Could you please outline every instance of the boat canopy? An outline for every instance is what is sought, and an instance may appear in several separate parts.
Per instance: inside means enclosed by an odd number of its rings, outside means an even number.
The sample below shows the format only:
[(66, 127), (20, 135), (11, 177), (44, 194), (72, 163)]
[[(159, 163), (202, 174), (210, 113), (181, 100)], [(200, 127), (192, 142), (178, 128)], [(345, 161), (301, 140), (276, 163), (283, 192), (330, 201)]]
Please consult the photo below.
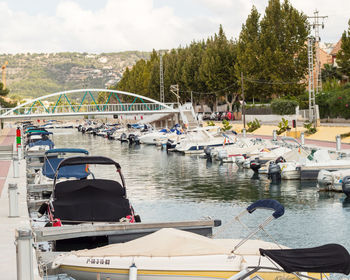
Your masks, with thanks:
[(59, 148), (55, 149), (51, 149), (45, 152), (46, 156), (47, 154), (56, 153), (80, 153), (88, 155), (89, 153), (88, 151), (84, 149), (74, 148)]
[(52, 132), (42, 131), (32, 131), (30, 132), (29, 132), (27, 136), (29, 137), (35, 135), (50, 135), (54, 134)]
[(46, 140), (41, 140), (33, 142), (31, 142), (29, 143), (29, 147), (40, 146), (49, 146), (51, 150), (54, 146), (54, 143), (49, 139)]
[[(66, 166), (60, 169), (57, 175), (57, 178), (79, 178), (77, 179), (86, 178), (90, 173), (86, 165), (85, 164), (81, 164), (81, 165), (70, 166)], [(51, 158), (45, 159), (42, 169), (42, 174), (47, 177), (51, 179), (54, 179), (56, 171), (57, 168), (59, 164), (65, 158), (61, 158), (53, 157), (55, 158)]]
[[(172, 228), (164, 228), (153, 233), (125, 243), (120, 243), (89, 250), (84, 250), (72, 252), (75, 256), (82, 257), (131, 257), (135, 256), (154, 257), (168, 257), (191, 256), (218, 255), (231, 255), (232, 248), (236, 244), (240, 242), (240, 239), (213, 239), (197, 234)], [(276, 244), (259, 240), (251, 240), (240, 247), (235, 254), (240, 255), (259, 255), (258, 248), (279, 248)]]
[(36, 128), (28, 129), (26, 130), (25, 133), (26, 134), (34, 133), (39, 132), (48, 132), (46, 129), (42, 128), (34, 127)]
[(338, 244), (329, 244), (313, 248), (299, 249), (284, 249), (270, 250), (260, 249), (261, 256), (267, 256), (283, 268), (287, 273), (298, 272), (342, 273), (348, 275), (350, 272), (350, 256), (347, 250), (342, 246)]
[(126, 190), (121, 184), (116, 181), (104, 179), (86, 179), (82, 180), (72, 180), (56, 183), (53, 194), (54, 198), (53, 205), (55, 218), (59, 218), (64, 222), (86, 221), (91, 222), (95, 221), (102, 222), (118, 222), (122, 218), (131, 215), (131, 207), (127, 198), (126, 197)]
[(89, 164), (108, 165), (116, 165), (114, 166), (118, 169), (122, 168), (121, 167), (118, 163), (111, 159), (106, 157), (98, 156), (83, 156), (85, 157), (80, 156), (76, 156), (74, 157), (70, 157), (66, 159), (65, 159), (59, 164), (58, 168), (60, 168), (64, 166), (68, 166), (84, 164)]

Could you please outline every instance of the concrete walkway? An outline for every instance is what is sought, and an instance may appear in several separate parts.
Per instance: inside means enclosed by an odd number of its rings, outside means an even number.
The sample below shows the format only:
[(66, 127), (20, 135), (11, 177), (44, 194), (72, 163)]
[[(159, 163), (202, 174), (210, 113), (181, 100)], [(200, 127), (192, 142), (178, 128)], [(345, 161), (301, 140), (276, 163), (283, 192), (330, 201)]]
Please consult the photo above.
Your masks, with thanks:
[[(19, 174), (19, 178), (13, 178), (13, 167), (12, 160), (4, 160), (0, 162), (0, 261), (1, 279), (12, 280), (17, 280), (16, 252), (15, 239), (15, 230), (22, 227), (30, 228), (30, 221), (27, 206), (26, 197), (27, 193), (26, 188), (26, 164), (25, 160), (20, 160)], [(8, 189), (8, 183), (17, 183), (19, 196), (19, 217), (13, 218), (8, 218), (9, 212)], [(10, 145), (14, 143), (15, 139), (15, 129), (4, 129), (0, 138), (0, 145)], [(36, 261), (35, 252), (33, 249), (34, 279), (42, 279), (39, 275)]]
[[(305, 144), (310, 145), (317, 145), (331, 148), (335, 148), (335, 141), (336, 136), (342, 134), (346, 133), (350, 133), (350, 125), (348, 126), (344, 124), (342, 126), (338, 125), (337, 126), (325, 124), (323, 124), (317, 128), (317, 133), (310, 135), (305, 135)], [(280, 129), (275, 125), (263, 125), (252, 133), (248, 133), (246, 134), (263, 138), (267, 137), (267, 139), (271, 138), (274, 130)], [(243, 129), (243, 125), (241, 121), (234, 121), (230, 123), (232, 125), (232, 129), (239, 132)], [(350, 137), (346, 137), (341, 140), (343, 149), (350, 149)], [(297, 127), (297, 131), (304, 132), (306, 128), (302, 127)], [(218, 126), (222, 126), (222, 122), (213, 122)], [(207, 121), (203, 121), (203, 125), (206, 125)], [(291, 130), (294, 131), (294, 129)]]

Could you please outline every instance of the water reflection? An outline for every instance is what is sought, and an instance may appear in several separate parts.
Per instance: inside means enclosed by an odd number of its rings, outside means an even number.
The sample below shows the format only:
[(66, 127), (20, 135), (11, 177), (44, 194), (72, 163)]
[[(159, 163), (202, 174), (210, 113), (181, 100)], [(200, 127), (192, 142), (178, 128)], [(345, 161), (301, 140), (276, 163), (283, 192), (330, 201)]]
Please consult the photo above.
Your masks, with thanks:
[[(294, 247), (315, 246), (324, 243), (338, 242), (350, 248), (349, 234), (350, 200), (340, 193), (318, 193), (315, 182), (301, 181), (286, 181), (282, 180), (281, 184), (271, 184), (265, 175), (260, 175), (259, 179), (252, 179), (253, 172), (249, 170), (240, 170), (233, 164), (221, 164), (209, 161), (196, 155), (192, 156), (170, 153), (152, 146), (132, 146), (90, 135), (82, 135), (74, 130), (68, 133), (59, 131), (55, 132), (54, 140), (57, 147), (71, 147), (88, 149), (92, 155), (102, 155), (110, 157), (120, 163), (126, 180), (128, 195), (138, 213), (140, 213), (143, 221), (191, 220), (207, 216), (222, 219), (223, 223), (228, 225), (219, 237), (235, 237), (244, 235), (241, 230), (229, 223), (234, 215), (254, 201), (263, 198), (272, 198), (281, 202), (287, 208), (284, 216), (277, 220), (275, 225), (269, 226), (269, 230), (278, 241), (288, 246)], [(96, 169), (96, 177), (117, 178), (115, 171), (104, 168)], [(252, 224), (257, 224), (261, 219), (260, 213), (247, 217), (252, 219)], [(260, 237), (266, 239), (265, 235)]]

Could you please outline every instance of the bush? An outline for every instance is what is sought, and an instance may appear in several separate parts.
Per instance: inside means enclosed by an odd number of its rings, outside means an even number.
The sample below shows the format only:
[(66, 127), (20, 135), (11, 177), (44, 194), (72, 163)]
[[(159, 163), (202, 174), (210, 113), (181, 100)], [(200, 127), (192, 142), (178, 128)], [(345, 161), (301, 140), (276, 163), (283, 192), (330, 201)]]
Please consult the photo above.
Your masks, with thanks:
[(313, 124), (308, 122), (307, 122), (305, 123), (304, 124), (304, 128), (306, 128), (306, 134), (309, 135), (313, 134), (317, 132), (317, 130), (314, 126), (313, 128)]
[(215, 123), (212, 121), (208, 121), (207, 124), (207, 126), (215, 126)]
[(254, 119), (253, 121), (247, 123), (248, 128), (247, 131), (248, 132), (252, 132), (259, 128), (261, 127), (259, 126), (261, 126), (259, 121), (258, 119)]
[(288, 121), (289, 120), (287, 120), (283, 118), (282, 118), (281, 122), (279, 122), (278, 126), (279, 130), (277, 132), (278, 136), (279, 135), (286, 131), (292, 129), (289, 126)]
[(231, 129), (232, 128), (232, 124), (231, 126), (230, 124), (225, 118), (222, 122), (223, 127), (222, 128), (223, 131), (226, 131)]
[(319, 105), (320, 115), (321, 118), (328, 118), (326, 117), (335, 118), (339, 117), (341, 118), (350, 119), (350, 87), (346, 84), (341, 90), (335, 90), (319, 94), (316, 97), (316, 103)]
[(271, 106), (273, 114), (284, 115), (290, 115), (295, 114), (295, 110), (298, 105), (298, 102), (294, 100), (278, 99), (271, 101)]

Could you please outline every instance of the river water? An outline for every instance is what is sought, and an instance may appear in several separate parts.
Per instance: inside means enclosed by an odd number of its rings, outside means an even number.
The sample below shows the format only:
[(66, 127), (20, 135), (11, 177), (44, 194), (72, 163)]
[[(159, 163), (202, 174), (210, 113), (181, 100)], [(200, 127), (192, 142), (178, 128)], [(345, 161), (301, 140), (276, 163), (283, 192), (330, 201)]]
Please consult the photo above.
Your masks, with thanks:
[[(60, 130), (56, 129), (53, 138), (56, 148), (85, 148), (93, 155), (107, 156), (120, 163), (126, 182), (128, 196), (136, 212), (144, 222), (193, 220), (210, 217), (222, 220), (223, 225), (215, 230), (215, 238), (234, 238), (243, 237), (248, 233), (241, 225), (233, 221), (233, 217), (253, 202), (259, 199), (268, 198), (276, 199), (285, 206), (285, 214), (267, 226), (267, 232), (279, 243), (292, 248), (298, 248), (322, 245), (328, 243), (338, 243), (343, 245), (350, 251), (350, 200), (345, 200), (345, 195), (338, 193), (318, 193), (315, 182), (283, 181), (280, 186), (272, 186), (265, 176), (257, 180), (251, 179), (253, 173), (249, 170), (241, 171), (233, 164), (210, 163), (199, 156), (192, 156), (166, 152), (153, 146), (130, 147), (126, 144), (90, 135), (84, 135), (74, 129)], [(271, 214), (269, 210), (261, 210), (245, 216), (243, 220), (250, 227), (254, 227)], [(94, 172), (96, 178), (110, 178), (119, 179), (116, 172), (110, 168), (102, 167), (97, 167)], [(266, 234), (260, 232), (256, 238), (272, 241)]]

